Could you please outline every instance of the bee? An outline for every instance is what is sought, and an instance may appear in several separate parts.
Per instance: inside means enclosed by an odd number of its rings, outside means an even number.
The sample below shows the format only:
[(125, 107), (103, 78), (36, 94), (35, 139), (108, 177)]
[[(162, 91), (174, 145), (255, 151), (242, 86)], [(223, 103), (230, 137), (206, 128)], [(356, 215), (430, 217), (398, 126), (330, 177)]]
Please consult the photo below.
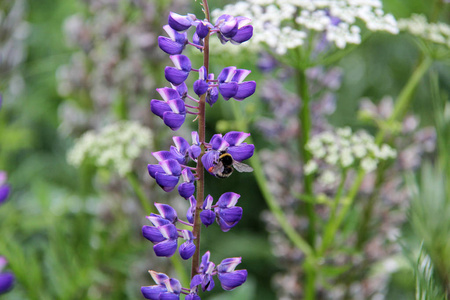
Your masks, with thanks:
[(228, 153), (226, 153), (222, 152), (217, 162), (214, 166), (210, 167), (208, 171), (214, 174), (216, 177), (221, 178), (225, 178), (229, 177), (232, 173), (234, 168), (235, 169), (239, 172), (252, 172), (253, 168), (248, 165), (238, 161), (234, 160), (232, 156)]

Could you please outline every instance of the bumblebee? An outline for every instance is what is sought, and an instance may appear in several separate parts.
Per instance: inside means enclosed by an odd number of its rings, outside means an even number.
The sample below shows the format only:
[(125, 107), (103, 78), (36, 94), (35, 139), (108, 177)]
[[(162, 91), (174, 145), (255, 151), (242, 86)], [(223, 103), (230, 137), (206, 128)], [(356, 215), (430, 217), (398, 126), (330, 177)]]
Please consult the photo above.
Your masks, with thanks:
[(228, 153), (221, 153), (217, 162), (214, 166), (210, 167), (208, 171), (214, 174), (216, 177), (221, 178), (225, 178), (229, 177), (232, 173), (235, 168), (238, 172), (252, 172), (253, 168), (246, 164), (237, 161), (233, 159), (233, 157)]

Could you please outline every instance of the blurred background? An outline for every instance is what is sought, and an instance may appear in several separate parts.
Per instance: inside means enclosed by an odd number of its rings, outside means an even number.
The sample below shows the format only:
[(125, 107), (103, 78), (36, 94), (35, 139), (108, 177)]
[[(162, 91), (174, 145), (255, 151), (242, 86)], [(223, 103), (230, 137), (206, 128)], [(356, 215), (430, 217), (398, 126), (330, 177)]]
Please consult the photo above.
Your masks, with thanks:
[[(157, 37), (165, 34), (162, 29), (170, 11), (203, 15), (198, 1), (117, 0), (0, 0), (0, 90), (3, 96), (0, 113), (0, 170), (7, 171), (11, 192), (8, 202), (0, 207), (0, 254), (8, 259), (8, 267), (16, 276), (15, 287), (1, 299), (141, 299), (140, 286), (154, 284), (147, 271), (151, 269), (174, 275), (168, 259), (156, 257), (149, 242), (142, 237), (141, 230), (149, 213), (142, 201), (169, 203), (185, 211), (189, 205), (175, 192), (164, 193), (148, 175), (146, 165), (155, 161), (150, 152), (170, 148), (173, 133), (150, 111), (149, 100), (160, 98), (154, 89), (167, 85), (163, 72), (164, 67), (171, 64), (169, 57), (158, 48)], [(416, 152), (421, 157), (402, 178), (415, 188), (417, 197), (407, 196), (408, 203), (395, 208), (400, 218), (395, 227), (400, 231), (391, 261), (382, 260), (378, 266), (383, 274), (383, 299), (414, 299), (417, 291), (417, 269), (421, 247), (428, 242), (441, 252), (432, 257), (435, 265), (449, 266), (448, 240), (450, 231), (450, 204), (446, 194), (433, 195), (448, 186), (445, 175), (436, 171), (443, 160), (436, 155), (436, 143), (448, 152), (444, 139)], [(237, 227), (225, 234), (215, 225), (203, 231), (202, 248), (211, 250), (215, 262), (227, 257), (243, 256), (241, 267), (249, 271), (248, 283), (232, 292), (225, 292), (217, 288), (205, 299), (296, 299), (282, 298), (280, 289), (290, 289), (291, 283), (279, 274), (289, 273), (289, 267), (282, 259), (286, 249), (280, 249), (276, 229), (271, 227), (266, 206), (253, 175), (246, 173), (223, 180), (207, 177), (207, 192), (218, 197), (222, 192), (233, 191), (242, 195), (239, 204), (244, 208), (244, 217)], [(377, 104), (387, 95), (397, 95), (422, 55), (410, 37), (403, 35), (376, 34), (334, 64), (341, 74), (339, 86), (333, 91), (335, 106), (326, 117), (331, 125), (371, 129), (356, 117), (361, 98), (367, 97)], [(213, 72), (219, 74), (221, 67), (231, 64), (253, 70), (248, 80), (255, 80), (262, 88), (243, 103), (242, 110), (249, 121), (256, 148), (274, 150), (270, 136), (258, 124), (271, 116), (266, 93), (277, 91), (275, 87), (266, 89), (275, 73), (262, 72), (260, 55), (245, 53), (237, 55), (214, 49), (212, 55)], [(434, 63), (432, 74), (423, 79), (416, 90), (410, 110), (417, 118), (420, 128), (436, 128), (438, 117), (430, 99), (433, 84), (439, 85), (439, 94), (448, 101), (450, 86), (449, 61)], [(213, 108), (207, 107), (207, 136), (236, 129), (231, 104), (220, 99)], [(431, 17), (435, 13), (427, 1), (384, 1), (384, 11), (403, 19), (414, 13), (421, 13)], [(126, 145), (134, 145), (133, 151), (120, 157), (101, 157), (106, 150), (124, 141)], [(89, 131), (93, 134), (103, 134), (102, 146), (79, 138)], [(449, 4), (444, 4), (438, 18), (448, 23)], [(175, 134), (189, 139), (191, 130), (197, 130), (193, 122), (190, 129), (183, 128)], [(445, 267), (437, 276), (436, 282), (450, 283)], [(289, 67), (278, 67), (277, 78), (289, 78)], [(419, 199), (442, 198), (442, 203), (424, 205)], [(208, 1), (211, 9), (222, 7), (231, 1)], [(268, 152), (264, 164), (269, 165), (280, 158)], [(285, 79), (282, 88), (293, 91), (293, 83)], [(122, 136), (104, 134), (108, 127), (111, 133), (128, 132)], [(199, 65), (201, 55), (193, 56), (194, 65)], [(430, 224), (438, 214), (442, 223)], [(395, 267), (386, 272), (392, 260)], [(379, 219), (388, 218), (385, 211)]]

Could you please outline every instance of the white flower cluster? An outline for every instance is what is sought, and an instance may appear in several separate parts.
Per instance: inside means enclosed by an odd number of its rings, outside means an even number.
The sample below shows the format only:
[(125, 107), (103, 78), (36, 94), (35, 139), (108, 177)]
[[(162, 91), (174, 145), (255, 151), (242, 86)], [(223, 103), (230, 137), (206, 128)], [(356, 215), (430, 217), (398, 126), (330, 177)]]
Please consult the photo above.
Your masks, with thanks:
[[(325, 131), (311, 138), (306, 147), (313, 157), (304, 167), (305, 174), (311, 174), (316, 172), (319, 167), (319, 161), (322, 161), (329, 165), (344, 169), (354, 166), (363, 168), (366, 172), (370, 172), (376, 169), (378, 162), (396, 157), (396, 151), (388, 145), (384, 144), (380, 146), (376, 145), (374, 137), (363, 131), (353, 133), (349, 127), (336, 129), (337, 132)], [(327, 182), (331, 176), (327, 174)]]
[(372, 31), (386, 31), (394, 34), (398, 33), (396, 19), (390, 14), (384, 14), (381, 0), (248, 0), (239, 2), (235, 4), (227, 5), (221, 10), (217, 9), (212, 12), (212, 17), (216, 18), (223, 14), (240, 15), (251, 18), (255, 33), (250, 41), (243, 44), (253, 48), (261, 44), (266, 44), (282, 56), (287, 50), (303, 45), (310, 31), (323, 32), (327, 41), (334, 44), (339, 48), (344, 48), (348, 43), (357, 44), (361, 43), (360, 28), (355, 24), (358, 19), (363, 21), (368, 29)]
[(90, 161), (97, 167), (109, 167), (119, 173), (119, 175), (123, 176), (130, 172), (132, 168), (132, 161), (137, 158), (143, 149), (147, 149), (151, 147), (152, 133), (148, 128), (142, 126), (136, 122), (130, 121), (122, 121), (117, 123), (109, 125), (101, 129), (100, 132), (90, 131), (83, 134), (77, 141), (75, 145), (68, 153), (67, 158), (69, 164), (78, 167), (85, 162)]
[(423, 15), (417, 14), (413, 14), (410, 18), (406, 19), (400, 19), (398, 22), (398, 26), (401, 31), (405, 31), (410, 33), (425, 40), (444, 45), (450, 48), (450, 25), (443, 23), (428, 23), (426, 17)]

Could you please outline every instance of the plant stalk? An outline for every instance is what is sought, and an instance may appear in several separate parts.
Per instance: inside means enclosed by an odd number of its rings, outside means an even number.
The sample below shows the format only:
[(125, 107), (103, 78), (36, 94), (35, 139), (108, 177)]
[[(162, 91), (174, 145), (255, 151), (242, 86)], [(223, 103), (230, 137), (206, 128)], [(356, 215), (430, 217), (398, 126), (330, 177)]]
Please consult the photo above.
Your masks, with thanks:
[[(205, 142), (205, 134), (206, 110), (205, 112), (206, 104), (206, 94), (203, 94), (200, 98), (199, 106), (198, 125), (199, 140), (203, 150), (197, 160), (197, 169), (196, 171), (198, 178), (196, 185), (196, 192), (197, 190), (196, 198), (197, 202), (194, 219), (193, 234), (195, 238), (194, 241), (196, 248), (195, 252), (192, 258), (191, 273), (191, 278), (195, 276), (198, 272), (200, 261), (200, 244), (201, 226), (200, 213), (203, 207), (204, 195), (204, 167), (201, 159), (205, 152), (204, 144)], [(209, 74), (209, 34), (204, 38), (203, 60), (203, 64), (206, 69), (206, 74)], [(202, 4), (206, 19), (210, 21), (209, 9), (207, 0), (203, 0)]]

